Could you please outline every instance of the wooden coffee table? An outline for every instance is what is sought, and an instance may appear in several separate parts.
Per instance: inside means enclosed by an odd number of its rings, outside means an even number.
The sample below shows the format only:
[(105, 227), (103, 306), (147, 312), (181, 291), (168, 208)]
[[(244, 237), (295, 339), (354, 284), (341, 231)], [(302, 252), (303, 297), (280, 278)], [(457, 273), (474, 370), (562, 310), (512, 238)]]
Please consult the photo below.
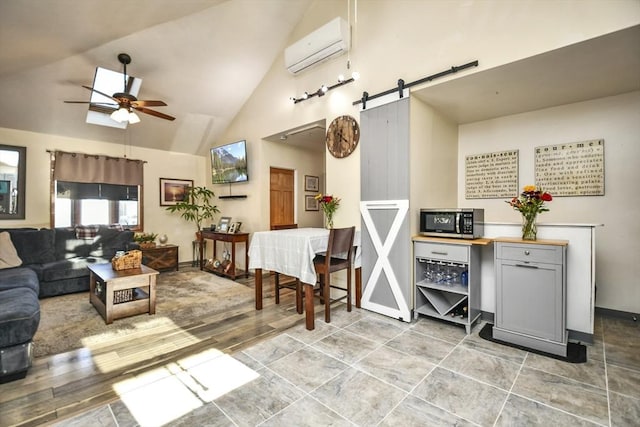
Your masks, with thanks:
[(155, 270), (144, 265), (137, 268), (117, 271), (112, 268), (111, 264), (107, 263), (87, 266), (90, 271), (90, 302), (102, 316), (107, 324), (111, 324), (114, 320), (144, 313), (155, 314), (156, 294), (156, 277), (159, 273)]

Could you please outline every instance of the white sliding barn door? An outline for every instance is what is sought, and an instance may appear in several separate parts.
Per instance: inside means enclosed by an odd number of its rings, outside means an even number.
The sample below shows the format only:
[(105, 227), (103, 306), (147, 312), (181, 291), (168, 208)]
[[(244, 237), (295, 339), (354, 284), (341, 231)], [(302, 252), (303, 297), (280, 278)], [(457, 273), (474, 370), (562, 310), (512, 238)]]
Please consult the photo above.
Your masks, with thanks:
[(360, 208), (362, 219), (362, 273), (363, 293), (361, 302), (363, 308), (408, 322), (411, 320), (412, 295), (410, 250), (411, 246), (409, 223), (407, 216), (409, 209), (409, 99), (404, 98), (397, 101), (363, 111), (360, 116), (361, 138), (361, 203)]

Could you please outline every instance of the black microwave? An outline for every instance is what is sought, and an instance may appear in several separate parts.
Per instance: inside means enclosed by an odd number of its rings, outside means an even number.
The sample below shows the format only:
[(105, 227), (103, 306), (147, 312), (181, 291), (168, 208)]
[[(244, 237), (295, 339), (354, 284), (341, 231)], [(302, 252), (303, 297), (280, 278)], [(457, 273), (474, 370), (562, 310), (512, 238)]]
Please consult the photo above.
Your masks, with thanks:
[(484, 233), (484, 209), (466, 208), (458, 208), (454, 209), (420, 209), (420, 234), (424, 236), (445, 237), (453, 238), (474, 239), (482, 237)]

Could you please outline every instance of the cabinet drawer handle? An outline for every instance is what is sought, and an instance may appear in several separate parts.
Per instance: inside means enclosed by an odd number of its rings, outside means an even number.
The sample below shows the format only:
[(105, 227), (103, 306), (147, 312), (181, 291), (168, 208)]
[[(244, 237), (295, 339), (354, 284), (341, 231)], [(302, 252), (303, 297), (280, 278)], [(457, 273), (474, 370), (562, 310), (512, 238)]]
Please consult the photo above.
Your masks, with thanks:
[(524, 254), (528, 256), (529, 254), (530, 256), (530, 251), (529, 250), (525, 250), (524, 253)]
[(436, 255), (440, 255), (447, 256), (448, 254), (449, 253), (445, 252), (432, 251), (431, 253)]
[(537, 269), (538, 267), (539, 266), (531, 265), (527, 265), (517, 264), (514, 266), (519, 267), (528, 268)]

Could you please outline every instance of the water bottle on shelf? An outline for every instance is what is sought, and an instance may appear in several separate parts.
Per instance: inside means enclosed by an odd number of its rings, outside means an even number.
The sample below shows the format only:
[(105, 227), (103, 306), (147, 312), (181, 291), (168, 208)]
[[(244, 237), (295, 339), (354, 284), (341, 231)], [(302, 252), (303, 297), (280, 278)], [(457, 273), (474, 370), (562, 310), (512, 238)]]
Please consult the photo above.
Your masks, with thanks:
[(460, 279), (462, 286), (467, 287), (468, 285), (468, 272), (469, 271), (465, 270), (460, 274)]

